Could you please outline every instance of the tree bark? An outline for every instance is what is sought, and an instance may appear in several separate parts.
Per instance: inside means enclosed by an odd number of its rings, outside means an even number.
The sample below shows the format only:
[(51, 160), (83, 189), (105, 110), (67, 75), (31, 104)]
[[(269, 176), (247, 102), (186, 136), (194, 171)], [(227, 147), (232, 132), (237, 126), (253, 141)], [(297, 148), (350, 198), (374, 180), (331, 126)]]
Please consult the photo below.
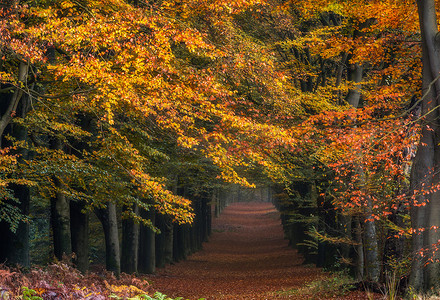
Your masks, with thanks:
[(160, 234), (156, 235), (156, 265), (158, 268), (162, 268), (166, 265), (172, 263), (173, 259), (173, 225), (170, 217), (161, 214), (157, 214), (156, 219), (156, 227), (158, 227), (161, 232)]
[[(378, 243), (376, 229), (376, 224), (372, 216), (373, 212), (372, 210), (373, 204), (367, 188), (364, 192), (367, 196), (363, 221), (361, 225), (359, 218), (357, 221), (358, 232), (356, 234), (358, 242), (363, 241), (361, 245), (364, 248), (357, 247), (355, 254), (360, 256), (354, 259), (358, 262), (356, 276), (366, 276), (367, 280), (378, 282), (380, 275), (380, 268), (378, 248)], [(350, 90), (347, 96), (347, 102), (354, 108), (359, 108), (361, 96), (361, 85), (359, 84), (362, 80), (363, 72), (363, 67), (357, 63), (350, 65), (349, 80), (355, 83), (355, 88)], [(360, 186), (367, 186), (369, 179), (362, 168), (363, 167), (359, 167), (358, 172), (360, 176)], [(361, 266), (366, 272), (360, 270)], [(362, 238), (358, 235), (363, 235)]]
[(83, 273), (87, 273), (89, 266), (89, 212), (83, 212), (85, 207), (85, 203), (76, 201), (70, 201), (70, 223), (72, 251), (75, 255), (73, 259), (73, 262), (77, 269)]
[(184, 230), (183, 225), (174, 224), (173, 235), (173, 240), (174, 238), (173, 245), (173, 260), (176, 262), (186, 259), (185, 250)]
[[(63, 192), (64, 186), (61, 180), (55, 174), (53, 177), (54, 184), (56, 189), (54, 197), (51, 198), (51, 222), (53, 237), (53, 241), (54, 255), (58, 260), (62, 260), (64, 255), (70, 255), (72, 251), (71, 244), (70, 219), (70, 207), (68, 199)], [(51, 142), (51, 148), (58, 150), (62, 149), (62, 143), (57, 139)]]
[[(410, 184), (410, 189), (415, 197), (414, 205), (411, 210), (411, 219), (413, 232), (412, 247), (413, 257), (410, 279), (410, 285), (416, 291), (425, 291), (438, 284), (439, 270), (439, 263), (429, 263), (427, 268), (423, 268), (427, 258), (419, 255), (424, 249), (428, 249), (439, 240), (439, 232), (432, 230), (432, 226), (440, 226), (440, 192), (428, 194), (416, 192), (439, 183), (440, 157), (439, 136), (440, 132), (438, 120), (439, 114), (438, 110), (440, 91), (440, 83), (438, 79), (440, 69), (439, 44), (435, 0), (417, 0), (422, 43), (423, 81), (422, 90), (424, 97), (421, 104), (423, 121), (420, 141), (411, 171)], [(438, 260), (438, 250), (432, 258)]]
[[(11, 231), (9, 223), (4, 221), (0, 223), (0, 234), (1, 238), (0, 249), (0, 263), (5, 263), (12, 266), (19, 265), (26, 267), (30, 266), (29, 246), (30, 248), (29, 239), (29, 223), (20, 222), (15, 232)], [(14, 185), (10, 187), (13, 190), (15, 198), (19, 200), (18, 207), (22, 215), (29, 215), (30, 192), (28, 186), (18, 185)]]
[[(156, 269), (155, 238), (156, 234), (152, 229), (144, 225), (141, 225), (140, 228), (139, 256), (139, 264), (138, 269), (140, 273), (150, 274), (154, 273)], [(147, 212), (142, 212), (141, 215), (144, 219), (150, 219), (153, 225), (155, 224), (155, 215), (156, 215), (154, 210), (151, 210)]]
[(348, 95), (347, 96), (347, 102), (352, 106), (356, 108), (358, 108), (360, 103), (361, 93), (361, 85), (359, 84), (362, 80), (363, 71), (363, 67), (357, 63), (353, 65), (350, 65), (349, 80), (355, 83), (355, 87), (349, 91)]
[[(139, 237), (140, 230), (140, 226), (131, 219), (127, 219), (122, 221), (122, 249), (121, 264), (121, 271), (130, 274), (137, 273), (138, 263)], [(134, 207), (134, 211), (138, 216), (139, 212), (139, 208), (136, 204)]]
[[(11, 232), (10, 224), (3, 220), (0, 224), (0, 234), (1, 238), (0, 249), (0, 263), (6, 262), (8, 264), (13, 265), (30, 266), (29, 246), (29, 223), (20, 221), (15, 232)], [(10, 123), (15, 115), (22, 118), (30, 111), (30, 102), (29, 98), (24, 96), (20, 90), (16, 89), (14, 94), (0, 94), (0, 110), (1, 114), (0, 121), (0, 147), (2, 147), (5, 130), (19, 141), (26, 141), (28, 137), (26, 129), (22, 126)], [(30, 198), (30, 190), (28, 186), (13, 184), (8, 187), (13, 193), (14, 197), (18, 200), (18, 204), (10, 200), (10, 204), (18, 207), (21, 214), (26, 216), (29, 214)], [(18, 72), (19, 82), (25, 83), (28, 73), (28, 64), (21, 62), (19, 65)], [(13, 154), (19, 154), (18, 160), (28, 159), (28, 151), (24, 149), (19, 149)]]
[[(4, 136), (3, 135), (4, 131), (11, 121), (16, 113), (17, 108), (20, 101), (23, 95), (22, 89), (16, 88), (14, 93), (8, 104), (5, 111), (2, 114), (0, 120), (0, 137)], [(29, 65), (24, 62), (20, 62), (19, 67), (18, 74), (19, 84), (26, 84), (26, 79), (28, 75), (29, 69)], [(0, 142), (1, 144), (1, 139)]]
[(364, 279), (364, 251), (362, 235), (362, 227), (360, 223), (359, 217), (355, 217), (355, 240), (356, 244), (355, 251), (355, 278), (360, 281)]
[(120, 263), (120, 250), (118, 230), (117, 221), (116, 210), (116, 206), (113, 202), (108, 202), (106, 208), (100, 209), (96, 209), (95, 212), (103, 227), (105, 237), (106, 259), (106, 266), (107, 270), (113, 272), (117, 276), (119, 276), (121, 268)]
[(364, 224), (364, 243), (365, 263), (366, 276), (369, 281), (379, 282), (380, 274), (380, 269), (378, 249), (378, 244), (377, 237), (376, 228), (374, 220), (372, 216), (372, 202), (370, 197), (367, 204), (367, 219)]

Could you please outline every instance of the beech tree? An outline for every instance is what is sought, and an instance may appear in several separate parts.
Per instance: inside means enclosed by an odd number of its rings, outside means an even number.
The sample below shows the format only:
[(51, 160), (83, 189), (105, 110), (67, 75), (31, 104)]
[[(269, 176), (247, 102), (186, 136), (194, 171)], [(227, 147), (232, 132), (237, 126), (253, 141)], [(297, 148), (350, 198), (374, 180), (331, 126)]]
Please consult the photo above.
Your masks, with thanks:
[[(272, 180), (275, 184), (287, 238), (311, 260), (328, 267), (338, 261), (355, 269), (358, 279), (378, 283), (395, 260), (413, 257), (410, 283), (418, 291), (436, 285), (438, 270), (438, 164), (437, 115), (440, 63), (437, 55), (438, 33), (434, 0), (417, 1), (419, 20), (413, 15), (413, 2), (388, 0), (366, 1), (247, 0), (231, 2), (195, 0), (182, 2), (169, 0), (148, 2), (113, 0), (49, 1), (11, 2), (1, 5), (0, 86), (0, 197), (0, 232), (12, 242), (0, 250), (0, 259), (27, 265), (27, 216), (31, 201), (50, 201), (54, 253), (57, 259), (72, 255), (77, 266), (84, 273), (88, 267), (88, 225), (93, 211), (100, 220), (105, 237), (107, 268), (115, 272), (154, 272), (155, 268), (180, 259), (199, 249), (210, 233), (211, 205), (216, 205), (215, 214), (219, 213), (227, 201), (224, 182), (250, 187)], [(413, 249), (405, 248), (403, 241), (412, 234)], [(118, 223), (122, 223), (122, 248), (119, 240)], [(423, 78), (419, 76), (421, 55), (423, 63)], [(22, 252), (9, 248), (22, 243)]]
[(438, 181), (439, 156), (438, 121), (438, 96), (440, 92), (440, 84), (438, 80), (440, 72), (440, 59), (438, 55), (438, 30), (436, 12), (436, 1), (417, 1), (421, 34), (423, 71), (423, 79), (421, 105), (421, 135), (419, 144), (412, 168), (411, 175), (411, 192), (414, 198), (411, 213), (411, 221), (414, 234), (412, 244), (415, 257), (412, 264), (410, 283), (415, 290), (425, 291), (438, 284), (439, 266), (438, 260), (439, 256), (438, 245), (440, 238), (437, 228), (440, 223), (439, 215), (440, 199), (437, 191)]
[[(155, 211), (157, 221), (165, 214), (168, 222), (189, 223), (194, 219), (193, 210), (200, 213), (193, 227), (180, 230), (189, 234), (191, 251), (198, 249), (207, 236), (209, 219), (207, 204), (210, 193), (174, 193), (167, 188), (167, 175), (154, 170), (170, 159), (165, 148), (167, 143), (202, 155), (219, 168), (218, 176), (232, 182), (252, 185), (236, 171), (252, 161), (262, 163), (263, 152), (258, 150), (273, 143), (275, 139), (288, 140), (287, 130), (267, 124), (255, 114), (249, 116), (244, 112), (253, 105), (244, 98), (262, 94), (261, 100), (270, 102), (275, 94), (286, 100), (288, 93), (281, 88), (286, 78), (276, 72), (270, 50), (248, 38), (238, 39), (243, 32), (233, 22), (234, 16), (257, 4), (250, 1), (224, 8), (221, 4), (209, 5), (198, 0), (186, 7), (173, 2), (134, 7), (122, 1), (100, 2), (45, 1), (40, 3), (16, 3), (1, 12), (8, 17), (3, 20), (2, 36), (11, 43), (1, 49), (9, 61), (1, 74), (3, 92), (14, 91), (4, 115), (5, 124), (12, 120), (28, 129), (29, 141), (19, 145), (33, 153), (33, 158), (17, 165), (16, 158), (5, 149), (1, 159), (13, 161), (20, 170), (20, 184), (33, 185), (35, 193), (43, 199), (52, 199), (51, 212), (55, 256), (59, 259), (75, 250), (77, 266), (84, 272), (87, 268), (87, 251), (81, 251), (87, 244), (87, 212), (95, 211), (102, 223), (106, 238), (108, 268), (119, 274), (118, 236), (116, 231), (117, 207), (123, 207), (123, 218), (130, 218), (154, 229), (153, 220), (142, 218), (145, 214), (136, 210)], [(14, 107), (22, 94), (32, 98), (32, 111), (22, 115), (22, 119), (14, 118)], [(220, 38), (199, 22), (193, 22), (200, 16), (208, 16), (205, 22), (228, 34)], [(8, 174), (17, 174), (12, 165), (5, 171), (4, 182), (13, 183)], [(137, 262), (123, 262), (123, 269), (134, 270)], [(39, 88), (29, 85), (29, 69)], [(134, 242), (130, 250), (122, 250), (136, 253), (137, 246)], [(228, 22), (216, 24), (218, 15)], [(244, 93), (243, 89), (250, 84), (253, 91)], [(124, 238), (131, 231), (126, 223)], [(193, 196), (192, 202), (181, 195)], [(166, 138), (171, 142), (156, 143)], [(14, 146), (19, 144), (19, 139), (14, 139)], [(257, 46), (262, 52), (253, 52)], [(262, 60), (263, 53), (269, 55)]]

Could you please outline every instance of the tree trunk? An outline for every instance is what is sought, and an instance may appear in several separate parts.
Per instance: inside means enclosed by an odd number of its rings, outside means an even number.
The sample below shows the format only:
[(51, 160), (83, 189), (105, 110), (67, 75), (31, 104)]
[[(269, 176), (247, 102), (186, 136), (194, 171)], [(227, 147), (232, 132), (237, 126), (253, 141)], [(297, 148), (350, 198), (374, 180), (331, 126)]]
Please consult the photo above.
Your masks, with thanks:
[(104, 232), (105, 237), (106, 259), (106, 266), (107, 270), (113, 272), (118, 277), (120, 273), (120, 250), (118, 230), (117, 222), (116, 209), (116, 205), (110, 201), (104, 209), (96, 209), (95, 211), (97, 216), (102, 224)]
[(183, 225), (182, 226), (182, 247), (184, 252), (184, 256), (185, 258), (192, 254), (191, 250), (190, 233), (190, 225), (186, 224), (185, 224)]
[(70, 213), (71, 237), (72, 251), (75, 255), (74, 254), (73, 262), (77, 269), (83, 273), (87, 273), (89, 266), (89, 212), (83, 212), (85, 207), (85, 203), (76, 201), (70, 201)]
[[(364, 192), (367, 195), (366, 204), (364, 215), (365, 221), (361, 224), (359, 219), (356, 220), (357, 230), (356, 234), (358, 243), (364, 241), (356, 250), (354, 254), (360, 256), (354, 259), (358, 262), (356, 276), (366, 276), (367, 280), (378, 282), (380, 275), (380, 267), (378, 249), (378, 243), (376, 229), (376, 223), (372, 216), (373, 212), (372, 209), (373, 205), (371, 197), (368, 196), (369, 192), (368, 189)], [(362, 80), (363, 72), (363, 67), (357, 63), (350, 66), (349, 80), (356, 83), (355, 88), (350, 90), (347, 96), (347, 102), (356, 109), (359, 108), (361, 96), (361, 85), (359, 84)], [(360, 166), (358, 172), (360, 176), (360, 186), (367, 186), (369, 178)], [(364, 267), (366, 272), (364, 274)]]
[(366, 278), (370, 281), (378, 282), (380, 275), (380, 269), (378, 249), (378, 244), (376, 230), (376, 226), (374, 220), (372, 216), (372, 202), (370, 197), (367, 204), (367, 219), (364, 223), (364, 242), (365, 264)]
[(186, 259), (185, 250), (184, 230), (183, 225), (174, 224), (173, 235), (173, 239), (174, 237), (173, 246), (173, 260), (177, 262)]
[[(56, 191), (55, 196), (51, 200), (51, 222), (53, 235), (53, 239), (54, 255), (58, 260), (62, 260), (64, 255), (70, 255), (72, 250), (71, 247), (70, 220), (70, 212), (69, 201), (62, 191)], [(62, 184), (59, 179), (55, 178), (54, 180), (55, 184), (58, 189), (63, 189)]]
[[(17, 88), (12, 96), (8, 102), (6, 109), (2, 113), (0, 120), (0, 137), (4, 137), (3, 136), (4, 131), (11, 121), (13, 117), (16, 113), (18, 105), (23, 95), (23, 90)], [(29, 65), (21, 61), (19, 65), (18, 75), (19, 83), (25, 85), (29, 70)], [(1, 144), (1, 139), (0, 142)]]
[[(156, 234), (152, 229), (144, 225), (141, 225), (140, 228), (139, 255), (139, 264), (138, 269), (140, 273), (150, 274), (154, 273), (156, 269), (155, 238)], [(146, 211), (141, 212), (141, 216), (145, 219), (151, 220), (152, 224), (155, 225), (155, 216), (156, 214), (154, 210)]]
[[(438, 284), (439, 270), (439, 263), (431, 263), (424, 269), (426, 257), (419, 255), (424, 249), (428, 249), (439, 240), (439, 232), (429, 228), (440, 227), (440, 192), (428, 194), (417, 192), (426, 187), (430, 187), (439, 183), (440, 158), (439, 137), (440, 132), (438, 120), (439, 114), (438, 110), (440, 91), (440, 83), (438, 79), (440, 69), (439, 44), (435, 0), (418, 0), (417, 2), (422, 41), (423, 83), (422, 89), (424, 97), (422, 101), (422, 113), (424, 124), (422, 128), (420, 141), (411, 171), (410, 183), (410, 189), (415, 196), (415, 200), (411, 212), (411, 219), (413, 232), (412, 251), (414, 255), (410, 277), (410, 285), (416, 291), (425, 291)], [(433, 259), (438, 259), (438, 251), (435, 252)]]
[(170, 217), (164, 215), (158, 214), (156, 217), (156, 227), (162, 232), (156, 236), (156, 265), (158, 268), (162, 268), (166, 265), (172, 263), (173, 259), (173, 225)]
[[(54, 255), (58, 260), (62, 260), (64, 255), (70, 256), (72, 250), (71, 245), (70, 218), (70, 208), (69, 201), (63, 191), (65, 187), (60, 179), (54, 174), (53, 179), (56, 190), (55, 191), (55, 196), (51, 198), (51, 220), (53, 239)], [(51, 142), (51, 148), (57, 150), (62, 149), (62, 144), (57, 138)]]
[(356, 244), (355, 249), (355, 278), (358, 280), (363, 280), (364, 278), (364, 258), (363, 245), (362, 232), (362, 228), (359, 220), (359, 216), (354, 218), (355, 226), (355, 240)]
[[(20, 221), (16, 230), (12, 233), (9, 222), (3, 221), (0, 224), (0, 234), (1, 238), (0, 249), (0, 263), (6, 262), (8, 264), (13, 265), (30, 266), (29, 248), (29, 223)], [(28, 138), (26, 128), (16, 124), (10, 124), (14, 114), (18, 117), (24, 118), (31, 108), (29, 97), (23, 95), (21, 91), (17, 89), (13, 94), (0, 93), (0, 110), (1, 114), (0, 123), (0, 148), (2, 144), (5, 130), (19, 141), (26, 141)], [(8, 186), (19, 203), (9, 201), (12, 206), (17, 206), (20, 213), (25, 216), (29, 215), (30, 197), (30, 190), (28, 186), (13, 184)], [(29, 66), (22, 61), (19, 66), (18, 73), (19, 81), (25, 84)], [(19, 154), (19, 161), (28, 158), (28, 151), (24, 149), (19, 149), (13, 154)]]
[[(2, 221), (0, 224), (0, 234), (1, 238), (0, 249), (0, 263), (5, 263), (12, 266), (19, 265), (26, 267), (30, 267), (29, 244), (29, 223), (25, 222), (20, 222), (15, 232), (12, 232), (9, 223)], [(21, 202), (17, 205), (21, 214), (25, 215), (29, 215), (30, 192), (28, 186), (18, 185), (12, 185), (11, 188), (13, 190), (15, 198)], [(12, 204), (17, 206), (16, 202)]]
[[(212, 233), (212, 204), (210, 201), (208, 204), (207, 202), (206, 214), (207, 212), (206, 222), (207, 220), (206, 236), (206, 240), (207, 242)], [(213, 195), (215, 192), (216, 191), (212, 191)]]
[[(139, 234), (140, 228), (139, 224), (137, 224), (131, 219), (127, 219), (122, 221), (122, 246), (121, 267), (121, 271), (130, 274), (137, 273), (138, 261), (139, 239)], [(134, 212), (139, 215), (139, 208), (136, 204), (134, 207)]]
[(349, 80), (355, 83), (355, 88), (350, 90), (347, 96), (347, 102), (352, 106), (356, 108), (358, 108), (360, 103), (361, 93), (361, 86), (359, 83), (362, 81), (363, 67), (357, 63), (353, 65), (350, 65)]
[[(337, 68), (336, 75), (335, 87), (339, 87), (342, 81), (343, 74), (344, 68), (345, 70), (346, 62), (348, 57), (348, 53), (347, 52), (343, 52), (340, 63), (339, 63)], [(338, 89), (337, 96), (338, 101), (339, 105), (342, 98), (341, 91), (339, 90)]]
[[(343, 237), (349, 240), (353, 240), (353, 238), (352, 223), (353, 223), (351, 215), (345, 215), (340, 213), (338, 214), (338, 218), (340, 221), (340, 225), (339, 230), (343, 233)], [(342, 258), (350, 258), (350, 253), (353, 247), (352, 245), (348, 244), (342, 244), (340, 249)]]

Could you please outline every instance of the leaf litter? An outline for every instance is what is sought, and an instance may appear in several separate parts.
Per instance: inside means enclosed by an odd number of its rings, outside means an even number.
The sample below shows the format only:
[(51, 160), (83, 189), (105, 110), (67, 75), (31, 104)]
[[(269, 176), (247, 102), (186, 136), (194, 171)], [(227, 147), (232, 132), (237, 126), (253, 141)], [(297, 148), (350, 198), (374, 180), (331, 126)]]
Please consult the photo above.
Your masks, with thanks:
[(279, 214), (271, 203), (253, 202), (247, 203), (235, 203), (228, 206), (219, 218), (213, 219), (212, 232), (209, 242), (204, 244), (203, 250), (192, 255), (186, 260), (157, 270), (156, 274), (147, 277), (155, 289), (159, 290), (170, 296), (179, 296), (193, 300), (204, 298), (208, 300), (226, 299), (235, 300), (297, 299), (378, 299), (380, 295), (373, 295), (358, 291), (348, 291), (344, 294), (313, 293), (307, 294), (307, 287), (318, 281), (331, 280), (331, 275), (313, 266), (303, 264), (304, 258), (288, 244), (284, 237)]

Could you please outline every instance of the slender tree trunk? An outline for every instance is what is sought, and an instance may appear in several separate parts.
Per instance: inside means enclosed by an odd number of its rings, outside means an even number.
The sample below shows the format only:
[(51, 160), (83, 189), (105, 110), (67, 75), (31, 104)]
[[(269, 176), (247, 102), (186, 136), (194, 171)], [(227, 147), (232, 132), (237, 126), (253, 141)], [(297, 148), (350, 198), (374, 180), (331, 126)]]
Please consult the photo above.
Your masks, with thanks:
[[(352, 223), (353, 223), (351, 215), (348, 215), (338, 214), (338, 218), (340, 221), (341, 226), (340, 227), (340, 231), (343, 232), (343, 237), (347, 238), (349, 240), (353, 240)], [(346, 244), (342, 244), (341, 247), (341, 254), (342, 258), (349, 258), (350, 256), (350, 250), (352, 249), (352, 245)]]
[[(358, 230), (362, 231), (362, 233), (357, 232), (356, 235), (363, 234), (363, 240), (358, 235), (358, 241), (363, 241), (363, 245), (364, 249), (356, 249), (355, 253), (358, 255), (363, 255), (363, 257), (359, 257), (355, 260), (359, 263), (357, 274), (357, 276), (366, 275), (367, 279), (373, 281), (378, 282), (380, 275), (380, 268), (378, 248), (378, 243), (376, 229), (376, 223), (372, 216), (373, 212), (372, 209), (373, 205), (371, 197), (367, 194), (370, 192), (366, 189), (365, 194), (367, 195), (365, 211), (365, 221), (361, 224), (359, 220), (357, 220), (359, 226), (360, 226)], [(350, 66), (349, 80), (355, 83), (355, 88), (350, 90), (347, 96), (347, 102), (355, 108), (359, 108), (361, 96), (361, 85), (359, 84), (362, 80), (363, 72), (363, 67), (357, 63)], [(364, 186), (368, 185), (368, 181), (369, 179), (360, 166), (358, 172), (361, 179), (360, 185)], [(366, 273), (365, 275), (362, 269), (360, 273), (361, 261)]]
[[(8, 222), (2, 221), (0, 224), (0, 235), (1, 239), (0, 246), (0, 263), (6, 262), (8, 264), (13, 265), (30, 266), (29, 247), (29, 222), (19, 222), (18, 226), (13, 233)], [(0, 93), (0, 148), (2, 147), (5, 130), (19, 141), (26, 141), (28, 137), (26, 129), (20, 125), (14, 124), (10, 124), (14, 115), (18, 117), (24, 118), (31, 108), (29, 97), (23, 94), (21, 90), (17, 89), (13, 94), (4, 94)], [(13, 184), (8, 187), (12, 190), (14, 197), (18, 200), (18, 204), (14, 202), (10, 201), (10, 205), (17, 206), (21, 214), (26, 216), (29, 215), (30, 197), (30, 191), (28, 186)], [(25, 84), (29, 68), (28, 64), (21, 62), (18, 69), (18, 78), (21, 83)], [(28, 159), (28, 152), (24, 149), (18, 149), (15, 154), (19, 154), (18, 160)]]
[[(137, 225), (132, 219), (122, 220), (122, 246), (121, 267), (121, 271), (130, 274), (137, 273), (138, 261), (139, 239), (139, 232), (140, 228), (138, 223)], [(139, 214), (139, 207), (135, 204), (134, 211), (136, 214)]]
[[(54, 255), (58, 260), (62, 260), (64, 255), (70, 255), (72, 250), (71, 247), (70, 220), (70, 212), (69, 201), (62, 191), (57, 191), (55, 196), (51, 200), (51, 216), (53, 237)], [(62, 183), (58, 179), (54, 179), (56, 187), (61, 190), (63, 187)]]
[[(151, 274), (155, 272), (156, 268), (156, 262), (155, 239), (156, 235), (154, 231), (150, 228), (144, 225), (141, 225), (140, 228), (139, 256), (139, 265), (138, 269), (140, 273)], [(155, 216), (156, 214), (154, 210), (151, 210), (147, 212), (143, 211), (140, 215), (145, 219), (150, 219), (153, 225), (155, 224)]]
[(172, 263), (173, 259), (173, 225), (171, 219), (167, 216), (159, 214), (156, 217), (156, 225), (159, 229), (162, 232), (156, 236), (156, 265), (158, 268), (162, 268), (166, 265)]
[(183, 235), (183, 242), (184, 256), (187, 257), (192, 254), (191, 241), (191, 229), (190, 225), (186, 224), (182, 227), (183, 231), (182, 233)]
[(374, 220), (372, 216), (372, 202), (370, 197), (367, 204), (367, 219), (364, 223), (364, 241), (365, 265), (366, 275), (367, 279), (371, 281), (378, 282), (380, 275), (380, 267), (378, 253), (378, 244), (377, 237), (376, 228)]
[[(20, 222), (14, 239), (14, 250), (10, 260), (18, 264), (25, 266), (30, 266), (30, 257), (29, 252), (30, 243), (29, 239), (30, 229), (29, 222)], [(18, 199), (20, 210), (23, 215), (28, 216), (30, 207), (30, 187), (23, 185), (14, 184), (10, 187), (14, 191), (14, 196)], [(16, 113), (17, 117), (24, 118), (31, 109), (31, 103), (28, 95), (23, 95), (20, 100)], [(28, 141), (28, 133), (26, 128), (18, 124), (11, 124), (11, 135), (20, 141)], [(19, 155), (19, 163), (26, 159), (29, 159), (29, 154), (27, 149), (20, 148), (16, 151)]]
[(105, 237), (106, 255), (106, 266), (107, 270), (113, 272), (117, 276), (119, 276), (121, 268), (120, 265), (120, 250), (118, 230), (117, 221), (116, 209), (116, 205), (112, 202), (108, 202), (106, 208), (102, 209), (98, 209), (95, 211), (97, 216), (102, 224), (104, 232)]
[[(62, 260), (64, 255), (70, 256), (72, 251), (71, 244), (70, 219), (70, 206), (69, 201), (63, 191), (65, 187), (60, 179), (54, 175), (53, 179), (55, 187), (56, 188), (54, 197), (51, 198), (51, 220), (53, 239), (54, 255), (58, 260)], [(57, 139), (56, 139), (51, 142), (51, 148), (57, 150), (61, 150), (63, 147), (61, 142)]]
[[(208, 202), (210, 203), (207, 203), (206, 214), (207, 214), (206, 219), (207, 224), (206, 227), (206, 240), (207, 242), (212, 233), (212, 202)], [(215, 192), (216, 191), (212, 191), (213, 195)]]
[(357, 280), (363, 280), (364, 278), (364, 252), (362, 234), (362, 227), (360, 222), (359, 217), (355, 217), (355, 240), (356, 244), (355, 251), (355, 276)]
[(184, 238), (185, 238), (183, 225), (174, 224), (173, 235), (173, 260), (177, 262), (186, 259), (185, 250), (185, 242)]
[[(342, 55), (340, 63), (339, 63), (337, 68), (336, 75), (335, 87), (339, 87), (342, 81), (343, 73), (346, 66), (346, 62), (348, 57), (348, 53), (346, 52), (345, 51)], [(341, 91), (338, 91), (337, 94), (338, 101), (340, 102), (342, 99)]]
[(85, 207), (85, 203), (76, 201), (70, 201), (70, 213), (71, 237), (72, 251), (75, 255), (73, 261), (77, 269), (83, 273), (87, 273), (89, 266), (89, 212), (83, 212)]
[(356, 108), (358, 108), (360, 103), (361, 93), (361, 87), (360, 82), (362, 81), (363, 67), (357, 63), (353, 65), (350, 65), (350, 76), (349, 80), (355, 83), (355, 88), (350, 90), (347, 96), (347, 102), (352, 106)]
[[(16, 113), (19, 103), (22, 98), (23, 94), (22, 90), (17, 88), (12, 96), (12, 98), (7, 102), (8, 104), (2, 114), (0, 118), (0, 137), (4, 137), (3, 136), (4, 131), (11, 121), (13, 117)], [(29, 70), (29, 65), (24, 62), (20, 62), (19, 66), (18, 75), (19, 83), (25, 85)], [(1, 144), (1, 139), (0, 142)]]
[[(87, 272), (89, 268), (89, 252), (90, 248), (89, 243), (89, 226), (90, 212), (86, 210), (86, 203), (83, 201), (70, 201), (71, 219), (71, 231), (72, 251), (75, 255), (74, 256), (73, 262), (77, 268), (79, 270), (83, 273)], [(92, 124), (94, 120), (92, 116), (86, 113), (80, 113), (78, 116), (78, 124), (83, 130), (95, 135), (97, 134)], [(83, 151), (87, 152), (91, 151), (90, 146), (86, 141), (77, 141), (73, 140), (69, 143), (73, 145), (69, 150), (80, 159), (83, 159)], [(55, 58), (55, 54), (53, 49), (49, 56), (53, 61)]]
[[(19, 265), (27, 267), (30, 267), (29, 244), (29, 223), (21, 222), (18, 225), (15, 232), (12, 232), (9, 223), (4, 221), (0, 223), (0, 235), (1, 239), (0, 246), (0, 263), (5, 263), (12, 266)], [(21, 202), (17, 205), (21, 214), (25, 215), (29, 215), (30, 192), (28, 186), (18, 185), (12, 185), (11, 188), (14, 192), (14, 196)], [(16, 202), (12, 204), (17, 206)]]
[(207, 242), (209, 237), (209, 232), (208, 234), (209, 228), (209, 216), (210, 210), (209, 212), (210, 207), (208, 204), (208, 199), (206, 194), (201, 200), (201, 226), (200, 235), (201, 247), (203, 242)]
[(192, 252), (196, 252), (200, 250), (202, 245), (203, 225), (203, 213), (201, 207), (201, 205), (202, 199), (199, 198), (193, 201), (193, 205), (195, 216), (194, 221), (191, 227), (192, 247)]

